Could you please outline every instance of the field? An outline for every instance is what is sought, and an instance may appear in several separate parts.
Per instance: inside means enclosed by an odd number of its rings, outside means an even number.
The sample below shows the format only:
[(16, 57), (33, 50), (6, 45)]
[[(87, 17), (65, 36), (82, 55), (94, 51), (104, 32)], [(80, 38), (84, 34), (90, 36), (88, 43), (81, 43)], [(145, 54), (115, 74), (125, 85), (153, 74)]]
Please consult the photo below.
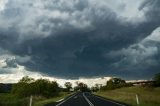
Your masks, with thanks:
[(48, 99), (44, 99), (40, 101), (39, 100), (35, 100), (35, 102), (33, 102), (33, 106), (44, 106), (45, 104), (52, 103), (56, 103), (56, 102), (65, 98), (72, 94), (73, 93), (70, 94), (66, 93), (62, 93), (57, 97), (56, 97)]
[(136, 101), (136, 94), (138, 94), (139, 98), (139, 102), (140, 102), (139, 106), (160, 106), (160, 88), (156, 88), (136, 87), (129, 87), (125, 88), (122, 88), (114, 90), (100, 91), (94, 94), (105, 97), (106, 98), (114, 100), (128, 104), (132, 106), (137, 106)]
[(28, 106), (29, 102), (29, 98), (19, 98), (15, 95), (8, 93), (0, 93), (0, 106)]
[[(8, 93), (0, 93), (0, 106), (29, 106), (29, 97), (24, 98), (20, 98), (15, 95)], [(56, 103), (56, 101), (60, 100), (70, 95), (71, 94), (61, 92), (59, 96), (51, 98), (48, 98), (50, 99), (44, 97), (38, 96), (33, 96), (33, 105), (31, 106), (44, 106), (45, 104), (52, 103)]]

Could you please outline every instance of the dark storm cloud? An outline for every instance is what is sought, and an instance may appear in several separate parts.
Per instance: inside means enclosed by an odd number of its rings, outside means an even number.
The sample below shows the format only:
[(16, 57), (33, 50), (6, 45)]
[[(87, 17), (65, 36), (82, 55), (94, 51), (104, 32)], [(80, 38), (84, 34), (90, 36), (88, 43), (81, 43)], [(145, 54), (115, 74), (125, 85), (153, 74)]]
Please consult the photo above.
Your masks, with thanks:
[(16, 68), (17, 66), (15, 59), (6, 59), (6, 61), (5, 61), (7, 65), (5, 66), (9, 67)]
[[(157, 52), (151, 56), (145, 56), (145, 59), (139, 60), (138, 64), (134, 64), (132, 60), (137, 54), (130, 53), (138, 49), (138, 54), (140, 47), (135, 47), (131, 48), (130, 46), (135, 45), (140, 42), (153, 32), (156, 28), (160, 26), (159, 15), (160, 10), (159, 8), (160, 4), (159, 0), (142, 2), (137, 0), (136, 2), (138, 6), (131, 7), (129, 6), (134, 3), (128, 1), (120, 3), (118, 0), (115, 4), (112, 0), (98, 2), (94, 0), (75, 0), (67, 1), (61, 0), (31, 1), (12, 0), (7, 2), (3, 10), (0, 10), (0, 47), (9, 51), (14, 55), (22, 57), (15, 61), (19, 64), (26, 66), (27, 69), (41, 72), (46, 74), (63, 77), (70, 77), (74, 78), (82, 76), (100, 76), (113, 75), (122, 76), (127, 78), (130, 77), (134, 78), (139, 77), (149, 78), (148, 73), (154, 74), (159, 67), (155, 63), (160, 61), (157, 57), (159, 57), (159, 43), (156, 42), (157, 45), (149, 44), (150, 49), (148, 50), (155, 51), (154, 47), (156, 47)], [(140, 66), (148, 64), (150, 63), (154, 63), (148, 67), (143, 68)], [(29, 59), (21, 58), (29, 55)], [(149, 60), (145, 62), (141, 64), (142, 60)], [(151, 68), (156, 70), (152, 71), (149, 71)], [(143, 45), (146, 49), (147, 44)], [(132, 9), (128, 10), (128, 8)], [(143, 54), (139, 56), (143, 56)]]

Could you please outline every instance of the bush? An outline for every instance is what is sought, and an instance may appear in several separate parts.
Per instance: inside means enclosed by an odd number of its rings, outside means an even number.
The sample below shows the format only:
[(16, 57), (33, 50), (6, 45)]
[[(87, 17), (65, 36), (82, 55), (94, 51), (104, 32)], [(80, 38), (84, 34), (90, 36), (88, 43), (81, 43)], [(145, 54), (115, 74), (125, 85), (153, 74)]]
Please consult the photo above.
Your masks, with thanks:
[(159, 87), (160, 85), (160, 73), (156, 74), (154, 78), (155, 84), (155, 86)]
[(104, 86), (100, 89), (105, 90), (111, 90), (123, 87), (127, 87), (134, 86), (130, 83), (126, 83), (125, 80), (123, 80), (119, 78), (113, 78), (108, 81), (107, 82), (106, 86)]
[(28, 77), (25, 77), (21, 79), (18, 83), (13, 86), (12, 91), (13, 94), (16, 94), (21, 97), (27, 97), (31, 95), (35, 95), (47, 97), (56, 96), (59, 94), (60, 90), (59, 86), (58, 86), (57, 82), (53, 81), (52, 82), (48, 80), (44, 79), (40, 79), (36, 80), (33, 79)]
[(72, 83), (71, 82), (67, 82), (63, 85), (67, 88), (66, 89), (65, 91), (69, 92), (72, 87)]

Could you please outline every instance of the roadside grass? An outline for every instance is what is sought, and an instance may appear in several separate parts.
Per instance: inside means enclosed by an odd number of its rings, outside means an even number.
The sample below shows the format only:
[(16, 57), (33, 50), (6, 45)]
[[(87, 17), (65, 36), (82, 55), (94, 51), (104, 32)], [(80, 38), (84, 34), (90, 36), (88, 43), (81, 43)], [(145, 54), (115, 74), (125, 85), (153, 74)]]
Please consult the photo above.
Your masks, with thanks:
[(29, 104), (29, 98), (20, 98), (22, 99), (19, 98), (15, 95), (8, 93), (0, 93), (0, 106), (28, 106)]
[[(30, 98), (28, 97), (24, 98), (20, 98), (15, 95), (14, 95), (10, 93), (0, 93), (0, 106), (29, 106), (29, 102)], [(60, 96), (53, 97), (51, 98), (47, 98), (40, 96), (33, 96), (33, 101), (32, 106), (43, 106), (50, 103), (56, 103), (56, 101), (60, 100), (66, 97), (67, 97), (73, 93), (68, 93), (62, 92), (58, 95)]]
[(67, 97), (73, 93), (69, 93), (61, 92), (59, 95), (59, 96), (47, 99), (46, 98), (42, 100), (37, 99), (36, 101), (36, 98), (33, 99), (34, 103), (33, 101), (33, 106), (44, 106), (44, 105), (52, 103), (53, 104), (60, 100), (61, 100)]
[(112, 90), (100, 91), (96, 93), (95, 94), (106, 98), (114, 100), (128, 104), (133, 106), (137, 106), (136, 99), (136, 94), (140, 95), (139, 96), (140, 105), (138, 105), (139, 106), (160, 106), (160, 87), (158, 88), (141, 87), (140, 87), (125, 87), (127, 88), (123, 88)]

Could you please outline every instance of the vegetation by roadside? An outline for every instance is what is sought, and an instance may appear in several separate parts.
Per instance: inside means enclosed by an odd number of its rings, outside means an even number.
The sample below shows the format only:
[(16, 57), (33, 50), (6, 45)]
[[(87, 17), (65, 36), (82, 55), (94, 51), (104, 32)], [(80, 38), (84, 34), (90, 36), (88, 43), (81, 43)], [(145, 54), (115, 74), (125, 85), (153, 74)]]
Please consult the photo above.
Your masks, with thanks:
[(54, 104), (55, 103), (60, 100), (62, 100), (67, 97), (71, 95), (72, 95), (72, 93), (68, 93), (62, 92), (59, 94), (59, 96), (47, 99), (44, 99), (39, 101), (39, 98), (37, 101), (35, 97), (34, 99), (33, 106), (43, 106), (50, 103)]
[(17, 96), (10, 93), (0, 93), (0, 106), (28, 106), (29, 104), (29, 97), (21, 98), (17, 97)]
[[(0, 93), (0, 106), (29, 106), (29, 102), (30, 98), (28, 97), (21, 98), (17, 96), (10, 93)], [(56, 103), (57, 101), (62, 100), (62, 99), (67, 97), (73, 93), (71, 93), (61, 92), (57, 97), (45, 98), (47, 97), (37, 96), (33, 96), (33, 106), (44, 106), (45, 104), (52, 103)]]
[(77, 86), (76, 85), (73, 89), (72, 84), (73, 83), (67, 82), (64, 84), (65, 88), (61, 87), (56, 81), (50, 81), (46, 79), (38, 79), (36, 80), (27, 76), (23, 77), (18, 83), (14, 84), (0, 84), (0, 106), (28, 106), (29, 104), (31, 94), (33, 97), (33, 106), (43, 106), (46, 104), (55, 103), (59, 100), (64, 98), (73, 93), (70, 92), (76, 92), (80, 91), (85, 92), (96, 92), (95, 94), (111, 99), (135, 106), (136, 106), (136, 94), (139, 95), (140, 106), (160, 106), (160, 73), (155, 75), (154, 80), (149, 82), (150, 83), (145, 83), (139, 84), (139, 88), (132, 83), (126, 83), (126, 81), (120, 78), (111, 78), (110, 80), (106, 81), (106, 85), (103, 86), (98, 84), (90, 88), (89, 89), (88, 85), (82, 82), (76, 82)]
[(50, 81), (46, 79), (38, 79), (36, 80), (27, 76), (25, 77), (24, 77), (17, 83), (13, 85), (11, 93), (14, 94), (15, 94), (20, 97), (29, 97), (31, 95), (37, 96), (41, 96), (49, 98), (55, 96), (55, 97), (58, 96), (61, 91), (61, 89), (56, 81)]
[(97, 95), (110, 99), (125, 103), (133, 106), (137, 106), (136, 99), (136, 95), (137, 93), (139, 97), (140, 105), (138, 106), (160, 106), (160, 87), (155, 88), (151, 87), (127, 87), (118, 89), (111, 90), (101, 91), (94, 93)]

